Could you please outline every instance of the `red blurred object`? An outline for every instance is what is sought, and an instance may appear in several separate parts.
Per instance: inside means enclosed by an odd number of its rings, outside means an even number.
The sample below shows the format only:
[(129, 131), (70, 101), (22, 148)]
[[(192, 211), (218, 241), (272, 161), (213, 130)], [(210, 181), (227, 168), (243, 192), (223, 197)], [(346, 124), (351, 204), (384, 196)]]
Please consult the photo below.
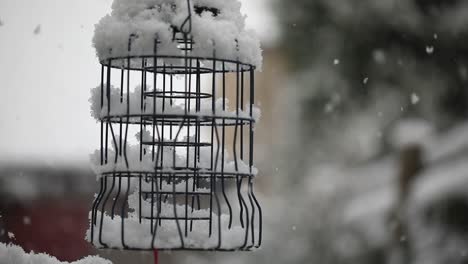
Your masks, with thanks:
[(46, 253), (55, 257), (61, 261), (75, 261), (93, 252), (92, 247), (84, 239), (88, 224), (88, 201), (78, 200), (60, 200), (52, 199), (46, 200), (43, 199), (26, 204), (16, 205), (7, 209), (8, 214), (4, 215), (3, 219), (5, 226), (7, 232), (11, 232), (16, 236), (9, 241), (20, 246), (27, 252), (33, 251), (36, 253)]
[(157, 249), (154, 249), (154, 264), (158, 264), (158, 259), (159, 257), (158, 254), (159, 256), (158, 251)]

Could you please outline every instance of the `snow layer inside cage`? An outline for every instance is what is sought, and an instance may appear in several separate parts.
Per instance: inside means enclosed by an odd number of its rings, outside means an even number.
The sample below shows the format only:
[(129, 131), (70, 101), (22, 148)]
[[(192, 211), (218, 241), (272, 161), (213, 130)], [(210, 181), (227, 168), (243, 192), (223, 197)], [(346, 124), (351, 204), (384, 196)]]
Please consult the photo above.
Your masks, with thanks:
[(101, 83), (91, 91), (91, 114), (100, 125), (100, 147), (90, 156), (100, 187), (94, 201), (90, 215), (91, 223), (86, 238), (97, 247), (142, 250), (250, 250), (260, 247), (262, 240), (262, 211), (254, 191), (254, 180), (258, 173), (254, 163), (254, 143), (255, 125), (260, 118), (260, 111), (255, 105), (255, 70), (261, 66), (261, 53), (258, 40), (244, 28), (244, 18), (240, 13), (239, 1), (197, 0), (114, 0), (112, 13), (101, 20), (96, 27), (94, 42), (101, 64)]

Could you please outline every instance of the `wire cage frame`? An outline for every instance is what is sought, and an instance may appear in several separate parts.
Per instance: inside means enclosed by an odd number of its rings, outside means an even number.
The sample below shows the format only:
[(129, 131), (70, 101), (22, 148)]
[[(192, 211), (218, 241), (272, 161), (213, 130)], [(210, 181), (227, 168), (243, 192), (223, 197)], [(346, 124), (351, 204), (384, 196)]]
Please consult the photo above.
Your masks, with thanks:
[[(88, 240), (98, 248), (137, 250), (183, 250), (248, 251), (262, 246), (262, 209), (254, 191), (254, 179), (258, 171), (254, 166), (254, 144), (255, 124), (257, 120), (255, 105), (255, 66), (241, 61), (216, 57), (215, 42), (212, 57), (191, 56), (191, 48), (194, 42), (191, 36), (191, 12), (189, 3), (189, 15), (180, 27), (173, 27), (173, 42), (177, 43), (180, 54), (158, 54), (159, 39), (154, 37), (153, 54), (120, 56), (112, 57), (101, 61), (101, 85), (96, 89), (95, 106), (100, 126), (100, 148), (96, 154), (98, 179), (100, 187), (92, 205)], [(128, 41), (128, 55), (132, 50), (132, 43), (138, 36), (130, 35)], [(196, 7), (195, 14), (204, 8)], [(233, 107), (229, 108), (228, 101), (232, 101)], [(216, 15), (218, 10), (209, 10)]]

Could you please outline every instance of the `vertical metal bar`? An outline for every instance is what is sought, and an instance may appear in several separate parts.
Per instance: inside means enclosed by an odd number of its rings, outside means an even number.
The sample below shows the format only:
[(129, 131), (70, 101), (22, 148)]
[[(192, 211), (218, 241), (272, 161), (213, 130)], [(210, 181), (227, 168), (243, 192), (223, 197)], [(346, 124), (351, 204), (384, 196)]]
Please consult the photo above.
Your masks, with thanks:
[[(257, 198), (256, 197), (253, 189), (252, 176), (250, 176), (249, 183), (251, 195), (257, 207), (259, 216), (258, 243), (256, 246), (257, 248), (261, 246), (262, 240), (262, 225), (263, 221), (262, 217), (262, 210)], [(254, 70), (253, 66), (250, 66), (250, 104), (249, 115), (253, 120), (253, 109), (255, 97), (255, 83)], [(250, 173), (252, 174), (253, 165), (254, 159), (254, 136), (253, 121), (250, 121), (250, 129), (249, 152), (249, 161)]]
[(140, 98), (140, 115), (141, 113), (140, 120), (140, 133), (139, 152), (139, 161), (141, 162), (143, 158), (143, 125), (144, 105), (144, 91), (146, 90), (145, 85), (146, 87), (145, 72), (145, 60), (143, 57), (141, 63), (142, 71), (141, 82), (141, 86), (140, 91), (141, 89)]
[[(245, 234), (244, 243), (241, 247), (241, 248), (245, 248), (247, 246), (249, 234), (249, 212), (248, 207), (241, 194), (241, 200), (243, 205), (245, 209), (246, 218), (245, 219)], [(238, 188), (240, 193), (241, 193), (242, 185), (242, 177), (239, 182), (239, 184)]]
[[(249, 115), (253, 120), (253, 111), (255, 96), (255, 84), (254, 69), (252, 65), (250, 68), (250, 104)], [(255, 121), (250, 121), (250, 129), (249, 156), (249, 161), (250, 173), (252, 173), (252, 169), (254, 160), (254, 133), (253, 122)]]
[(249, 200), (252, 210), (251, 217), (250, 222), (251, 220), (251, 245), (247, 248), (250, 248), (254, 246), (255, 244), (255, 230), (254, 226), (255, 222), (255, 208), (254, 203), (252, 197), (252, 189), (251, 178), (249, 178), (248, 185), (248, 196)]
[(213, 173), (211, 174), (210, 185), (210, 208), (209, 231), (209, 235), (211, 238), (212, 233), (212, 229), (213, 223), (212, 225), (213, 205), (213, 196), (215, 187), (214, 187), (216, 175), (216, 170), (214, 167), (214, 131), (216, 120), (215, 115), (216, 117), (216, 107), (215, 103), (216, 95), (216, 54), (214, 54), (213, 58), (212, 81), (212, 115), (211, 120), (212, 118), (211, 131), (211, 154), (210, 152), (211, 160), (211, 165), (210, 169)]
[(239, 126), (239, 107), (240, 87), (239, 68), (239, 64), (237, 61), (236, 66), (236, 111), (235, 126), (233, 144), (233, 150), (235, 169), (237, 173), (239, 170), (238, 164), (237, 145), (237, 141)]
[[(240, 89), (240, 108), (243, 113), (244, 109), (244, 75), (243, 66), (241, 66), (240, 72), (241, 76)], [(244, 160), (244, 121), (242, 121), (242, 124), (240, 132), (240, 159), (243, 160)]]
[[(191, 65), (192, 64), (188, 65), (188, 50), (185, 50), (184, 66), (185, 70), (184, 76), (185, 82), (184, 93), (185, 91), (185, 115), (190, 112), (191, 90), (191, 75), (190, 73)], [(189, 173), (187, 173), (185, 180), (185, 221), (184, 225), (185, 231), (186, 238), (188, 234), (188, 206), (189, 200), (188, 193)], [(191, 119), (189, 119), (187, 123), (186, 148), (186, 169), (188, 172), (190, 165), (189, 167), (190, 152), (189, 154), (190, 146), (190, 137)], [(184, 34), (184, 42), (187, 43), (188, 41), (187, 35)], [(191, 174), (195, 175), (196, 171), (194, 169)], [(193, 167), (195, 169), (195, 163)]]
[[(104, 209), (105, 203), (103, 203), (103, 205), (101, 209), (101, 214), (99, 230), (99, 240), (100, 244), (106, 247), (107, 247), (107, 244), (103, 242), (102, 236), (102, 232), (104, 220)], [(104, 186), (103, 197), (106, 192), (107, 190), (107, 177), (104, 177)]]
[[(165, 164), (164, 163), (164, 156), (165, 130), (165, 118), (164, 118), (166, 98), (165, 99), (166, 91), (166, 65), (167, 64), (163, 63), (163, 77), (162, 104), (161, 132), (161, 136), (160, 139), (161, 145), (158, 147), (161, 148), (161, 168), (164, 168)], [(160, 182), (160, 187), (161, 189), (163, 178), (161, 173)]]
[(157, 74), (158, 60), (157, 56), (158, 52), (158, 42), (157, 37), (154, 42), (154, 47), (153, 68), (154, 66), (153, 75), (153, 114), (152, 121), (153, 119), (152, 126), (152, 161), (154, 161), (155, 157), (155, 127), (157, 124), (156, 112), (157, 108), (156, 109), (157, 95)]
[[(176, 173), (175, 172), (171, 172), (172, 182), (172, 195), (173, 209), (174, 217), (176, 222), (177, 228), (181, 241), (182, 248), (184, 248), (184, 240), (181, 227), (180, 224), (179, 218), (177, 213), (176, 186), (177, 182), (176, 177)], [(174, 147), (174, 149), (177, 141), (178, 136), (179, 137), (185, 123), (185, 118), (184, 118), (179, 126), (179, 127), (173, 141)], [(173, 160), (173, 168), (175, 168), (176, 162), (176, 157), (174, 153)]]
[(138, 178), (139, 178), (138, 195), (139, 200), (138, 203), (138, 210), (139, 222), (141, 225), (142, 221), (142, 175), (140, 174)]
[[(125, 135), (123, 148), (123, 153), (127, 169), (129, 166), (127, 154), (127, 146), (128, 132), (130, 120), (130, 82), (131, 62), (130, 57), (127, 57), (127, 80), (126, 91), (127, 95), (126, 110), (126, 115), (127, 115), (125, 127)], [(129, 51), (130, 53), (131, 45), (131, 38), (129, 41)]]
[[(222, 125), (221, 152), (222, 150), (221, 159), (221, 180), (222, 190), (223, 196), (228, 207), (229, 215), (229, 223), (228, 228), (231, 229), (232, 225), (232, 209), (225, 191), (225, 175), (224, 171), (225, 163), (225, 151), (226, 151), (225, 147), (225, 143), (226, 139), (225, 133), (226, 125), (224, 117), (222, 121)], [(222, 65), (222, 109), (224, 113), (226, 110), (226, 75), (225, 62), (223, 62)]]
[(93, 245), (94, 243), (94, 228), (97, 223), (97, 212), (99, 204), (101, 200), (102, 194), (103, 196), (104, 184), (103, 177), (101, 177), (100, 182), (100, 189), (97, 196), (93, 203), (92, 208), (91, 230), (91, 241)]
[(151, 180), (150, 178), (151, 186), (151, 200), (150, 217), (150, 229), (151, 233), (153, 233), (153, 229), (154, 213), (154, 198), (155, 192), (154, 187), (154, 183), (158, 181), (157, 180), (156, 178), (152, 178)]
[(261, 246), (262, 242), (262, 223), (263, 221), (262, 210), (257, 198), (256, 197), (253, 189), (252, 178), (249, 182), (251, 189), (251, 195), (257, 207), (259, 215), (259, 219), (258, 238), (258, 242), (256, 246), (257, 248)]
[[(122, 113), (118, 113), (120, 114), (119, 123), (119, 146), (117, 151), (116, 149), (116, 153), (118, 153), (121, 158), (123, 154), (122, 149), (122, 140), (123, 122)], [(125, 72), (124, 68), (121, 69), (120, 92), (120, 105), (122, 108), (124, 96), (124, 78)]]
[[(113, 203), (111, 211), (111, 217), (113, 220), (115, 213), (115, 208), (118, 201), (119, 196), (120, 197), (122, 182), (122, 175), (120, 172), (118, 178), (119, 183), (118, 184), (118, 188), (116, 196), (116, 198)], [(115, 176), (115, 173), (114, 174)]]
[(107, 97), (107, 119), (106, 124), (105, 143), (105, 164), (109, 163), (108, 162), (108, 143), (109, 123), (110, 123), (111, 101), (111, 59), (108, 60), (107, 71), (107, 85), (106, 89)]
[[(102, 166), (104, 163), (104, 144), (103, 140), (104, 136), (104, 122), (101, 116), (100, 116), (100, 165)], [(101, 64), (101, 86), (100, 95), (101, 99), (100, 110), (100, 115), (102, 114), (102, 112), (104, 105), (104, 71), (105, 69), (104, 64)]]
[[(218, 249), (221, 247), (222, 241), (222, 233), (221, 218), (222, 212), (219, 199), (217, 192), (216, 177), (214, 177), (213, 192), (213, 193), (217, 207), (217, 216), (218, 240), (218, 244), (216, 248)], [(218, 129), (216, 122), (215, 124), (215, 132), (217, 144), (216, 158), (215, 161), (215, 171), (218, 171), (219, 154), (220, 150), (220, 145), (219, 141), (220, 141)], [(223, 161), (220, 162), (224, 163)], [(223, 191), (224, 193), (224, 188)]]
[[(181, 248), (184, 248), (185, 246), (184, 239), (177, 214), (176, 203), (176, 181), (174, 178), (172, 181), (172, 188), (173, 196), (172, 194), (173, 200), (173, 210), (175, 221), (176, 221), (177, 229), (181, 242)], [(171, 173), (171, 176), (175, 178), (175, 173)]]
[[(155, 219), (153, 231), (152, 242), (152, 247), (155, 248), (156, 248), (155, 242), (156, 242), (157, 233), (158, 221), (160, 226), (161, 222), (160, 218), (161, 208), (161, 195), (157, 196), (158, 202), (157, 214)], [(153, 183), (152, 184), (152, 193), (154, 190), (154, 184), (156, 188), (156, 195), (158, 195), (158, 189), (161, 188), (161, 187), (158, 188), (158, 182), (156, 178), (155, 178)], [(158, 147), (158, 149), (158, 154), (160, 151)], [(152, 217), (153, 219), (153, 215), (151, 215)], [(156, 161), (158, 158), (157, 156)], [(161, 176), (162, 178), (162, 173)]]
[[(121, 210), (121, 237), (122, 247), (125, 249), (129, 248), (128, 247), (125, 242), (125, 218), (126, 220), (125, 213), (125, 209), (126, 203), (122, 203)], [(128, 201), (130, 186), (130, 173), (128, 173), (127, 178), (127, 185), (125, 197), (125, 201)]]

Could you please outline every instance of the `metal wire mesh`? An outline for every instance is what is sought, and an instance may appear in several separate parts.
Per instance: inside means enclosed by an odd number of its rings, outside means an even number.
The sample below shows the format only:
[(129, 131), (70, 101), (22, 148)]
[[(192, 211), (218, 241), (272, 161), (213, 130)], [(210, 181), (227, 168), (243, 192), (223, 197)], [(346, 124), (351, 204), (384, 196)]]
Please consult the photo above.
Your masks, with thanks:
[[(218, 58), (214, 49), (212, 58), (191, 57), (190, 17), (180, 28), (174, 27), (173, 41), (177, 43), (181, 53), (177, 55), (158, 54), (158, 39), (154, 39), (154, 55), (116, 57), (101, 61), (100, 110), (100, 128), (99, 175), (100, 189), (93, 204), (91, 214), (90, 240), (96, 247), (144, 250), (249, 250), (262, 244), (262, 210), (254, 192), (253, 183), (256, 172), (254, 165), (254, 125), (256, 121), (254, 103), (254, 66), (237, 61)], [(128, 47), (130, 53), (134, 36), (130, 36)], [(228, 107), (229, 98), (232, 102), (233, 110)], [(132, 132), (136, 134), (136, 139), (131, 137)]]

